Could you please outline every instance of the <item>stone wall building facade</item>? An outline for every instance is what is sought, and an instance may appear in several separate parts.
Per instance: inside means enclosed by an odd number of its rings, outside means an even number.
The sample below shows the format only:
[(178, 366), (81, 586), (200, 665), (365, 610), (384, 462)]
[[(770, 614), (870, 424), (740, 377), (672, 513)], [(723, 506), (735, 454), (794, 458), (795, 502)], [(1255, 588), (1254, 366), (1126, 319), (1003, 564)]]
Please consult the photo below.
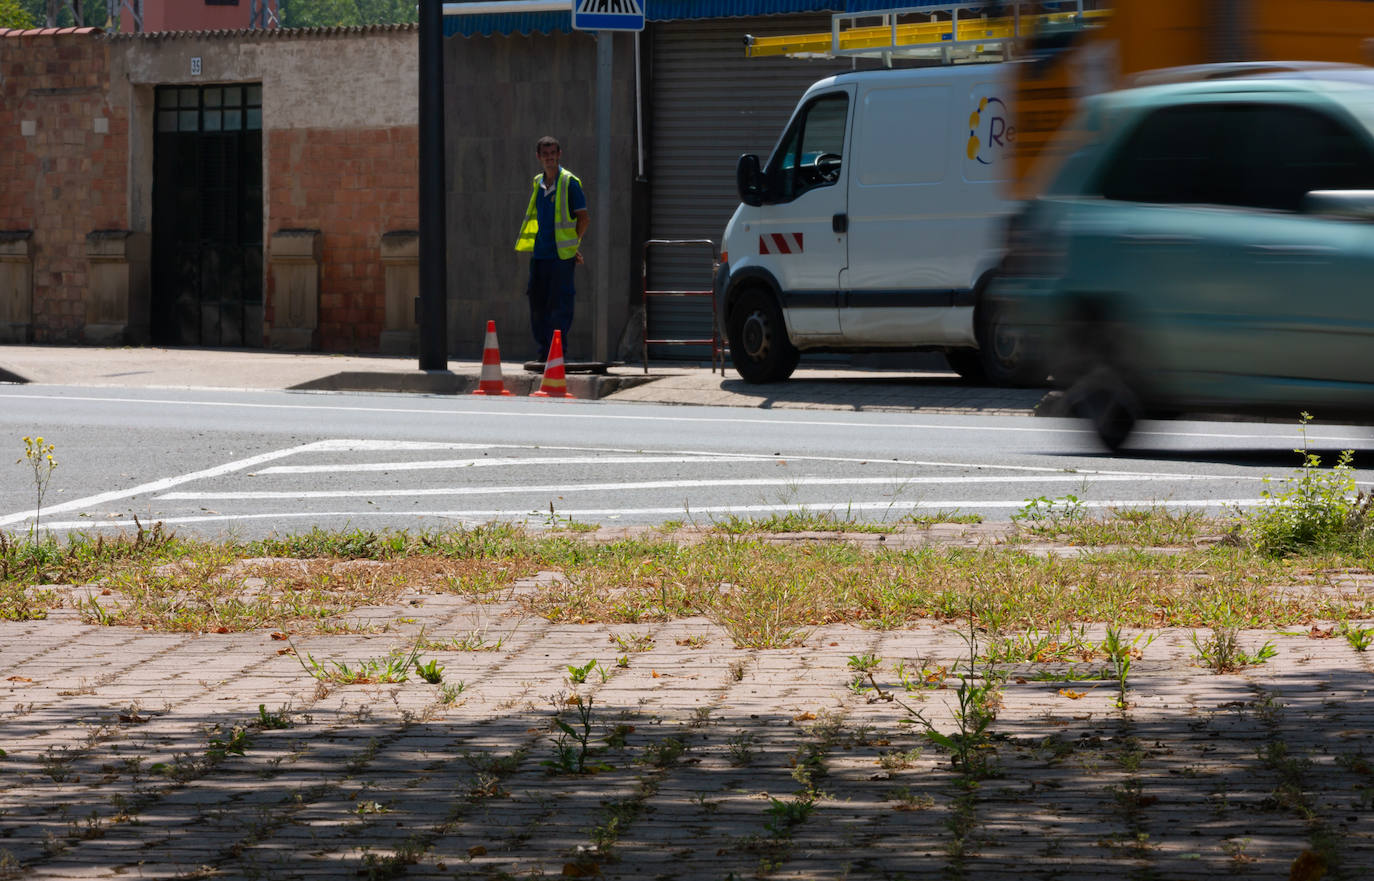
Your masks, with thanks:
[[(0, 30), (0, 342), (234, 346), (367, 353), (416, 353), (415, 299), (418, 293), (418, 27), (404, 26), (106, 34), (94, 29)], [(445, 80), (448, 348), (454, 358), (480, 357), (486, 320), (496, 320), (506, 358), (539, 358), (527, 329), (526, 261), (512, 249), (538, 167), (533, 144), (544, 133), (561, 138), (566, 166), (579, 174), (591, 202), (593, 237), (603, 216), (610, 219), (609, 260), (597, 266), (595, 239), (588, 239), (577, 275), (577, 313), (567, 345), (570, 360), (592, 357), (597, 273), (607, 274), (606, 337), (616, 358), (638, 354), (642, 244), (647, 238), (718, 240), (735, 204), (734, 162), (742, 152), (767, 153), (807, 84), (852, 62), (745, 58), (742, 35), (828, 30), (825, 0), (656, 0), (645, 34), (611, 36), (614, 60), (609, 201), (600, 205), (596, 119), (597, 35), (571, 30), (566, 13), (445, 19)], [(649, 286), (656, 289), (710, 288), (710, 249), (662, 250), (648, 260)], [(649, 310), (650, 337), (701, 337), (710, 333), (710, 303), (671, 301)]]

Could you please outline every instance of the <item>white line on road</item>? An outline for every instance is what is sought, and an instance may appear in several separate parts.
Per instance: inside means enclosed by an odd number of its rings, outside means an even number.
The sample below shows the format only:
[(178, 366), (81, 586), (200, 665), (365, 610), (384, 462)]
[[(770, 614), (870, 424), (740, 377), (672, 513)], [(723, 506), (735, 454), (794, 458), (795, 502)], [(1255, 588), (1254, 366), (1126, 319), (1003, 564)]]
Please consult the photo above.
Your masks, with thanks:
[(378, 472), (456, 469), (484, 467), (534, 465), (547, 466), (561, 465), (652, 464), (673, 464), (732, 461), (768, 461), (775, 457), (762, 455), (713, 457), (695, 456), (643, 456), (512, 457), (401, 462), (364, 463), (289, 466), (273, 466), (255, 471), (257, 475), (329, 473), (338, 472)]
[[(157, 500), (262, 500), (455, 496), (477, 495), (566, 494), (578, 492), (626, 492), (630, 491), (721, 487), (781, 487), (800, 489), (816, 486), (847, 486), (880, 485), (899, 490), (904, 486), (914, 484), (1032, 483), (1081, 483), (1085, 479), (1080, 475), (1058, 475), (957, 477), (874, 477), (834, 478), (796, 475), (778, 478), (743, 478), (535, 485), (428, 487), (401, 489), (357, 489), (341, 490), (172, 492), (158, 495)], [(1091, 482), (1133, 482), (1141, 480), (1141, 476), (1123, 475), (1105, 475), (1092, 478)], [(1234, 478), (1206, 475), (1193, 475), (1174, 478), (1182, 480), (1229, 480)]]
[[(831, 503), (731, 505), (694, 507), (689, 510), (680, 507), (576, 509), (559, 510), (556, 515), (563, 520), (580, 520), (645, 516), (680, 516), (783, 513), (801, 511), (841, 513), (863, 511), (887, 511), (897, 515), (915, 510), (962, 511), (1025, 508), (1025, 499), (970, 502), (966, 500), (872, 503), (835, 502)], [(535, 526), (548, 514), (542, 510), (492, 509), (486, 510), (397, 511), (349, 511), (319, 512), (313, 511), (226, 515), (221, 514), (158, 518), (157, 522), (170, 526), (222, 522), (324, 518), (364, 519), (385, 518), (444, 519), (472, 523), (506, 520), (532, 521)], [(1080, 506), (1090, 509), (1191, 508), (1248, 508), (1271, 504), (1271, 499), (1247, 499), (1153, 500), (1122, 500), (1080, 501)], [(76, 530), (131, 527), (132, 522), (79, 520), (44, 522), (44, 528), (56, 530)]]
[[(204, 470), (154, 481), (125, 489), (112, 491), (45, 507), (43, 511), (49, 514), (82, 509), (141, 494), (159, 492), (165, 489), (192, 481), (216, 477), (253, 467), (259, 464), (310, 450), (315, 446), (311, 443), (230, 462)], [(38, 512), (31, 510), (0, 517), (0, 526), (5, 526), (33, 518)]]
[[(490, 408), (448, 410), (396, 407), (374, 407), (327, 405), (308, 403), (272, 404), (252, 402), (210, 401), (0, 393), (0, 398), (111, 403), (162, 404), (180, 407), (248, 408), (299, 411), (308, 410), (339, 412), (408, 414), (455, 418), (465, 416), (543, 417), (605, 421), (667, 422), (738, 425), (755, 424), (775, 426), (791, 424), (846, 428), (871, 428), (906, 431), (917, 430), (1068, 434), (1093, 437), (1092, 430), (1081, 427), (1056, 427), (1044, 424), (1019, 426), (963, 425), (956, 423), (912, 423), (898, 421), (903, 414), (894, 412), (894, 420), (889, 422), (864, 422), (833, 420), (791, 419), (732, 416), (635, 415), (605, 412), (605, 403), (582, 401), (578, 410), (569, 409), (576, 405), (564, 402), (554, 409), (512, 411)], [(1133, 436), (1226, 439), (1282, 440), (1282, 435), (1233, 432), (1159, 431), (1138, 430)], [(1350, 439), (1337, 436), (1308, 434), (1309, 442), (1365, 443), (1369, 438)], [(1030, 419), (1028, 423), (1042, 423), (1050, 420)]]
[[(686, 449), (653, 450), (653, 454), (686, 456), (691, 463), (699, 460), (722, 461), (832, 462), (855, 464), (879, 464), (1039, 473), (1087, 475), (1123, 475), (1149, 479), (1191, 479), (1196, 475), (1109, 469), (1070, 469), (1052, 466), (1014, 465), (870, 457), (853, 457), (776, 454), (770, 455)], [(336, 439), (318, 441), (310, 452), (363, 452), (440, 451), (462, 449), (521, 449), (545, 451), (650, 455), (644, 448), (588, 446), (559, 446), (539, 444), (484, 444), (375, 440)], [(309, 473), (341, 470), (337, 465), (322, 466), (277, 466), (260, 470), (257, 474), (280, 473)], [(370, 463), (363, 470), (385, 470), (393, 466)], [(346, 470), (354, 470), (358, 466), (349, 465)], [(1236, 475), (1237, 479), (1246, 479), (1246, 475)], [(577, 462), (593, 460), (577, 458)]]

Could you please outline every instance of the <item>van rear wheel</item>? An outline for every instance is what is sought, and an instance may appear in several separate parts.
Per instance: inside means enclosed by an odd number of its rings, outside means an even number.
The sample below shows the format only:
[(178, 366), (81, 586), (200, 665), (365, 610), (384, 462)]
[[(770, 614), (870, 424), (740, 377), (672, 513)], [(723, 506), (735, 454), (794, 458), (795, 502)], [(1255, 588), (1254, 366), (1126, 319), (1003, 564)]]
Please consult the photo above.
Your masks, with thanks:
[(801, 354), (788, 339), (783, 316), (775, 298), (769, 292), (756, 288), (750, 288), (742, 293), (729, 315), (727, 331), (732, 361), (737, 371), (744, 380), (751, 383), (771, 383), (786, 380), (796, 368)]

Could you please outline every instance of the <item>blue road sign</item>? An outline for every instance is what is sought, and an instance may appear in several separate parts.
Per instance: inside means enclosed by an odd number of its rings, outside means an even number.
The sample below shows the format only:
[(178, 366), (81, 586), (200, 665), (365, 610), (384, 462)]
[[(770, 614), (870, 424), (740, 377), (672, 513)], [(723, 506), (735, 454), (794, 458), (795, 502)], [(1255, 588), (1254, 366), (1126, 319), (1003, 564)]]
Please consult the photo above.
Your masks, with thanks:
[(572, 24), (574, 29), (583, 30), (631, 31), (643, 31), (645, 18), (641, 0), (572, 0)]

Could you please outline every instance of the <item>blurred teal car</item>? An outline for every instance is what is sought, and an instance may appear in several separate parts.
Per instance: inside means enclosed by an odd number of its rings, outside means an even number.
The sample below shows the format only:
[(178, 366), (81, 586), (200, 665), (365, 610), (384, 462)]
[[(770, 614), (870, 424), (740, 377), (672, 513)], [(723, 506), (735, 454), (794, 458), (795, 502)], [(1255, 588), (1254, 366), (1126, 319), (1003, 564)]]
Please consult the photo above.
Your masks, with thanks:
[(1187, 412), (1296, 415), (1305, 409), (1319, 419), (1374, 418), (1374, 68), (1295, 63), (1287, 65), (1217, 65), (1188, 69), (1174, 81), (1089, 98), (1072, 130), (1075, 146), (1044, 194), (1026, 204), (1009, 229), (1009, 251), (994, 297), (1035, 350), (1078, 414), (1089, 418), (1102, 441), (1113, 450), (1126, 440), (1138, 419)]

